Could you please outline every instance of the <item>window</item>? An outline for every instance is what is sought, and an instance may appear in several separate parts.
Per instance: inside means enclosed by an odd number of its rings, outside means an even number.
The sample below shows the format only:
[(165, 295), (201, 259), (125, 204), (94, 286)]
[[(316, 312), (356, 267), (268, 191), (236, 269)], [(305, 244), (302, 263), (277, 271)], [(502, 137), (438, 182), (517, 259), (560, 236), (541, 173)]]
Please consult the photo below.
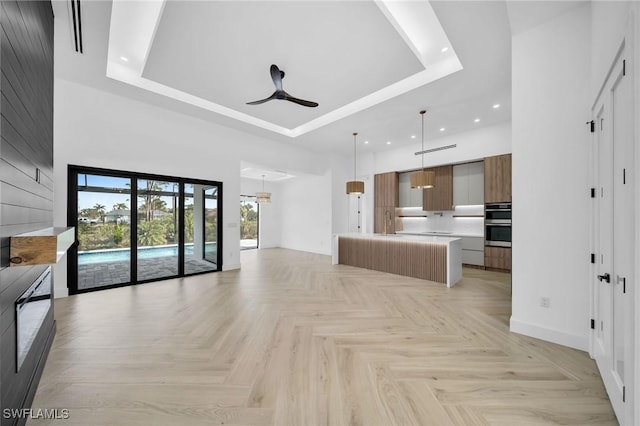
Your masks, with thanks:
[(69, 166), (68, 225), (76, 227), (78, 245), (70, 249), (68, 259), (69, 290), (71, 294), (100, 289), (221, 270), (221, 233), (218, 227), (222, 217), (221, 191), (222, 183), (218, 182), (73, 166)]

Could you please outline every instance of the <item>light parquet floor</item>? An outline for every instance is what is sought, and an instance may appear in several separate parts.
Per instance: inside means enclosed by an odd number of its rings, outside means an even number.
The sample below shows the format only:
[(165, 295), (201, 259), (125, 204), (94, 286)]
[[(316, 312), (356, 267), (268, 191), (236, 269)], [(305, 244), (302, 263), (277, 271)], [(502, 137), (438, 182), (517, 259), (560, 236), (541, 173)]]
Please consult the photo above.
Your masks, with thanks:
[(466, 268), (462, 282), (450, 289), (435, 283), (330, 263), (330, 257), (281, 249), (242, 252), (242, 269), (73, 296), (55, 301), (58, 331), (34, 403), (34, 408), (69, 408), (69, 420), (32, 420), (27, 424), (92, 425), (466, 425), (617, 424), (594, 363), (586, 353), (509, 332), (510, 298), (509, 275)]

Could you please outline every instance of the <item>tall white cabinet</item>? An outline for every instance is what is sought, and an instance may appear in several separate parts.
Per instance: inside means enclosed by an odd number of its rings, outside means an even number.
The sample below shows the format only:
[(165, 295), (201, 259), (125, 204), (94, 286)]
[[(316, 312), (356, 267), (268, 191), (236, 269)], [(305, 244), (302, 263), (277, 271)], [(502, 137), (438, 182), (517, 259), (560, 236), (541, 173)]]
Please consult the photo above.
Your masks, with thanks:
[(403, 173), (399, 173), (398, 177), (399, 181), (399, 207), (423, 207), (423, 190), (418, 188), (416, 189), (411, 188), (410, 178), (411, 172), (405, 172)]
[(484, 204), (484, 161), (453, 165), (453, 203), (455, 206), (464, 205), (480, 205)]

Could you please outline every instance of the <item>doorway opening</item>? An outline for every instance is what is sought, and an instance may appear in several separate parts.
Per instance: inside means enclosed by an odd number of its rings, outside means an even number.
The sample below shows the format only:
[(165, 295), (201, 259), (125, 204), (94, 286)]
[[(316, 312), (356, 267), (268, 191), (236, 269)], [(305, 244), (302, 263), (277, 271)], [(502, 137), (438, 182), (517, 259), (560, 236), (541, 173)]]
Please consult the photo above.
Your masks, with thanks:
[(259, 246), (259, 205), (255, 196), (241, 195), (240, 204), (240, 249), (243, 250), (257, 249)]

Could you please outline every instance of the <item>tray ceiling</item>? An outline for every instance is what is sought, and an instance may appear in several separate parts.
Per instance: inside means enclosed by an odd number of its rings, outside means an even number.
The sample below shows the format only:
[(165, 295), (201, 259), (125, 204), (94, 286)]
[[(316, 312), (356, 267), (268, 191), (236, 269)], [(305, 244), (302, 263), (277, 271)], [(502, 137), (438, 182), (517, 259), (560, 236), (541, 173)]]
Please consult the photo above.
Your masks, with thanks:
[[(462, 69), (461, 65), (429, 3), (425, 1), (403, 2), (259, 2), (147, 1), (143, 2), (114, 2), (111, 16), (107, 76), (286, 136), (295, 137), (324, 126)], [(285, 71), (284, 89), (293, 96), (318, 102), (318, 108), (307, 108), (285, 101), (272, 101), (255, 107), (245, 103), (269, 96), (275, 90), (268, 71), (272, 62)]]

